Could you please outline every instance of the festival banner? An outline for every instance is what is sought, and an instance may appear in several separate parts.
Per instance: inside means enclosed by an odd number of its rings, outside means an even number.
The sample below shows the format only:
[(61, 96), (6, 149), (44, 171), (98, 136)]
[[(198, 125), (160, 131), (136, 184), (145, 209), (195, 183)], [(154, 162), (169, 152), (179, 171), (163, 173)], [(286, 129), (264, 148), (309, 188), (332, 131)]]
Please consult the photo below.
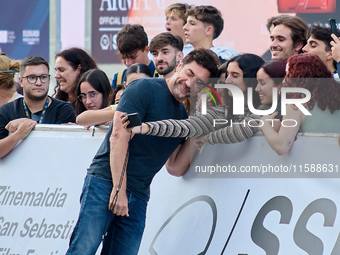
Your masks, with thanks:
[(30, 55), (38, 55), (49, 61), (49, 1), (45, 0), (32, 0), (28, 1), (22, 0), (12, 0), (10, 1), (1, 1), (0, 12), (0, 51), (4, 52), (10, 59), (23, 59)]
[[(269, 32), (266, 27), (267, 20), (272, 17), (284, 14), (301, 17), (309, 24), (320, 23), (328, 27), (328, 22), (329, 18), (337, 18), (340, 14), (339, 4), (340, 0), (322, 1), (310, 1), (306, 0), (298, 1), (283, 0), (273, 1), (250, 1), (246, 0), (234, 1), (225, 1), (212, 0), (208, 1), (181, 1), (190, 5), (210, 5), (214, 6), (221, 11), (224, 22), (224, 28), (220, 36), (213, 41), (214, 46), (223, 46), (232, 48), (241, 53), (253, 53), (270, 60), (269, 47), (270, 43)], [(165, 10), (168, 6), (178, 2), (173, 0), (92, 0), (92, 56), (100, 63), (120, 63), (120, 59), (117, 56), (117, 44), (116, 39), (118, 31), (126, 24), (141, 24), (148, 35), (149, 43), (155, 35), (165, 31), (165, 23), (166, 21)], [(340, 20), (337, 22), (338, 28)]]

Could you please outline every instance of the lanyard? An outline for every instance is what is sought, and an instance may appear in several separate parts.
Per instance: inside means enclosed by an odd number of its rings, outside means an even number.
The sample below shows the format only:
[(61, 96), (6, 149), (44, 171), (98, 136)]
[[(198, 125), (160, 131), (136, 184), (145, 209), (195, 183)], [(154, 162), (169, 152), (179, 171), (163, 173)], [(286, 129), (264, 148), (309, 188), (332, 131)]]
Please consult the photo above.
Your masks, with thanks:
[[(41, 124), (43, 120), (45, 113), (49, 104), (50, 100), (48, 97), (42, 111), (38, 124)], [(26, 116), (26, 117), (30, 119), (30, 117), (27, 106), (24, 99), (23, 100), (23, 104)]]

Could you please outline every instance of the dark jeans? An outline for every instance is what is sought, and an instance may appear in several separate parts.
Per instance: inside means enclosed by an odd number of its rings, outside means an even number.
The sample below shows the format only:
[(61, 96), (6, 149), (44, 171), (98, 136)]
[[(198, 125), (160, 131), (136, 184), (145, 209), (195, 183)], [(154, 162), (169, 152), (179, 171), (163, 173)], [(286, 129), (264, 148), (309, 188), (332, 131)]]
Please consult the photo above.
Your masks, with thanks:
[(136, 197), (131, 193), (127, 191), (129, 213), (129, 217), (115, 216), (108, 208), (109, 200), (113, 185), (112, 181), (100, 176), (91, 174), (87, 174), (83, 188), (81, 199), (81, 207), (78, 220), (70, 240), (70, 246), (66, 254), (69, 255), (88, 255), (95, 254), (100, 242), (104, 239), (102, 254), (119, 255), (137, 255), (145, 225), (145, 219), (147, 202)]

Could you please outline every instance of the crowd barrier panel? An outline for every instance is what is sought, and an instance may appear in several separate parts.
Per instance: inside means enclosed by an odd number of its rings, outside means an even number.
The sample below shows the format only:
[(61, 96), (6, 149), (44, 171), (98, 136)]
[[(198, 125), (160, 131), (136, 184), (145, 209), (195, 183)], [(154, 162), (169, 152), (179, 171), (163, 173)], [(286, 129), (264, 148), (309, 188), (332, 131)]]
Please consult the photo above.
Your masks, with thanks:
[[(291, 254), (340, 254), (340, 223), (338, 210), (340, 203), (339, 155), (340, 151), (336, 134), (319, 134), (308, 133), (299, 134), (290, 152), (283, 156), (279, 156), (270, 148), (264, 136), (259, 134), (239, 144), (205, 146), (202, 153), (196, 155), (187, 173), (182, 178), (169, 175), (164, 166), (155, 177), (151, 186), (151, 198), (148, 204), (146, 226), (139, 253), (140, 255), (151, 254), (184, 254), (236, 254), (240, 255)], [(41, 124), (7, 156), (0, 160), (0, 254), (39, 254), (58, 255), (66, 253), (69, 240), (78, 216), (80, 195), (87, 169), (105, 136), (107, 128), (98, 128), (86, 130), (79, 126), (58, 125), (45, 125)]]

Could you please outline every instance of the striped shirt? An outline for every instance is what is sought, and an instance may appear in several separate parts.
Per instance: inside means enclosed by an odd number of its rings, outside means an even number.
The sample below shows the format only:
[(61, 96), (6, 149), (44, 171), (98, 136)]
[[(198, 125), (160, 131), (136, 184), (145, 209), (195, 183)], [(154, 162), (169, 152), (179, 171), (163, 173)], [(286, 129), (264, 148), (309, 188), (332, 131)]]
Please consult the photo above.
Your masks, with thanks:
[[(145, 123), (149, 125), (150, 129), (147, 135), (166, 137), (197, 137), (204, 136), (204, 141), (209, 144), (228, 143), (236, 143), (244, 141), (255, 134), (259, 129), (256, 124), (257, 122), (248, 125), (249, 121), (258, 120), (262, 117), (252, 113), (247, 109), (245, 109), (245, 114), (235, 116), (232, 125), (227, 125), (226, 121), (224, 121), (227, 115), (227, 111), (225, 106), (216, 106), (209, 109), (206, 115), (201, 115), (183, 120), (176, 120), (172, 119)], [(268, 109), (268, 106), (261, 105), (258, 109), (261, 110)], [(226, 124), (217, 124), (222, 122)], [(217, 120), (223, 120), (221, 121), (215, 121)]]

